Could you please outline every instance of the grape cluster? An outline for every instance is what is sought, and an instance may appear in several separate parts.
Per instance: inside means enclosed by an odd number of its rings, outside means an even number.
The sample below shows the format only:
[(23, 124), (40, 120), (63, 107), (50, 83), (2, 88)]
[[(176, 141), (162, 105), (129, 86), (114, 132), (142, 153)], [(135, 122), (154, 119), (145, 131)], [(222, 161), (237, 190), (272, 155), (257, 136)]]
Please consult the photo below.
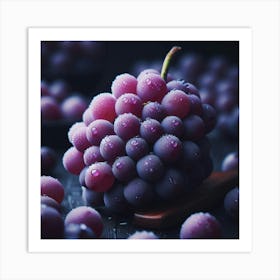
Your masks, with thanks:
[(68, 84), (63, 80), (56, 80), (48, 84), (46, 81), (41, 81), (41, 113), (42, 121), (54, 121), (61, 120), (72, 121), (70, 122), (81, 120), (84, 111), (87, 107), (88, 103), (85, 97), (78, 93), (72, 92), (71, 91)]
[(199, 92), (194, 85), (174, 80), (166, 82), (157, 70), (149, 69), (142, 72), (136, 77), (126, 73), (118, 75), (112, 83), (110, 92), (105, 92), (95, 96), (83, 114), (83, 121), (75, 123), (70, 129), (68, 135), (69, 140), (72, 145), (65, 153), (63, 157), (63, 165), (68, 172), (79, 176), (79, 180), (83, 188), (83, 199), (91, 201), (90, 205), (94, 207), (103, 203), (109, 209), (116, 212), (122, 212), (131, 209), (138, 209), (149, 208), (154, 203), (161, 201), (169, 201), (187, 193), (209, 176), (213, 169), (213, 165), (210, 155), (210, 145), (206, 135), (213, 129), (216, 123), (216, 115), (215, 110), (212, 106), (201, 101)]

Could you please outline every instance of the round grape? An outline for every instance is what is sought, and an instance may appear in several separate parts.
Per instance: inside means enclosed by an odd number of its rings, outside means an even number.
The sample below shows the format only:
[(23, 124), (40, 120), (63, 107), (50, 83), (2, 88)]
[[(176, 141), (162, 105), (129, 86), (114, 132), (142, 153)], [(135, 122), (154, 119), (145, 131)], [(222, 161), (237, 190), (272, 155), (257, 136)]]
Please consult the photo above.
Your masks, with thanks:
[(57, 162), (57, 155), (55, 151), (51, 148), (46, 146), (42, 146), (41, 149), (41, 175), (50, 172), (55, 166)]
[(50, 197), (45, 195), (41, 195), (41, 206), (42, 204), (53, 208), (59, 212), (61, 211), (61, 207), (59, 203), (54, 199)]
[(103, 230), (103, 222), (100, 214), (93, 208), (86, 206), (80, 206), (73, 209), (66, 215), (65, 220), (65, 226), (67, 226), (70, 224), (84, 224), (92, 230), (98, 239), (101, 235)]
[(101, 156), (99, 146), (92, 146), (88, 148), (84, 151), (83, 157), (84, 163), (88, 166), (94, 163), (104, 161), (103, 157)]
[(183, 156), (184, 166), (189, 167), (193, 166), (196, 163), (201, 159), (201, 152), (199, 146), (195, 143), (191, 141), (184, 141), (183, 144)]
[(87, 187), (92, 190), (99, 192), (105, 192), (109, 190), (112, 187), (115, 180), (114, 175), (113, 175), (111, 166), (108, 163), (104, 162), (98, 162), (89, 166), (89, 167), (86, 172), (85, 176), (85, 180), (86, 186)]
[(49, 95), (56, 99), (56, 100), (61, 101), (65, 99), (68, 95), (70, 91), (68, 84), (65, 81), (61, 80), (57, 80), (50, 84), (49, 89)]
[(127, 73), (125, 73), (117, 76), (113, 82), (111, 87), (112, 93), (116, 98), (118, 98), (122, 95), (126, 93), (131, 93), (136, 94), (137, 80), (135, 77)]
[(94, 118), (93, 116), (90, 108), (87, 108), (84, 112), (82, 116), (82, 119), (85, 125), (88, 126), (93, 120), (94, 122)]
[(164, 166), (162, 162), (158, 156), (151, 154), (145, 156), (138, 161), (136, 165), (137, 172), (139, 176), (140, 177), (144, 180), (154, 182), (161, 178), (164, 173)]
[(183, 121), (185, 133), (184, 134), (184, 139), (187, 140), (198, 140), (204, 136), (205, 129), (205, 125), (203, 121), (199, 116), (195, 115), (191, 115), (186, 118)]
[(73, 121), (82, 119), (82, 116), (87, 107), (87, 103), (83, 97), (77, 95), (73, 95), (65, 99), (64, 100), (61, 105), (61, 109), (63, 117), (66, 119), (72, 120)]
[(86, 133), (87, 132), (87, 128), (83, 126), (79, 126), (81, 127), (77, 127), (72, 133), (71, 136), (72, 143), (73, 145), (78, 151), (83, 152), (92, 145), (91, 144), (89, 141), (88, 141)]
[(159, 121), (158, 121), (154, 119), (148, 119), (141, 123), (140, 129), (140, 133), (141, 137), (145, 139), (148, 143), (152, 144), (153, 143), (160, 138), (163, 134), (163, 129)]
[(101, 155), (104, 159), (108, 161), (112, 161), (116, 159), (117, 157), (125, 155), (125, 144), (124, 142), (119, 136), (115, 135), (108, 135), (103, 138), (100, 144), (100, 151)]
[(41, 195), (45, 195), (56, 200), (59, 204), (63, 201), (64, 195), (64, 188), (60, 181), (57, 179), (50, 176), (41, 176)]
[(76, 129), (78, 129), (82, 127), (86, 127), (84, 123), (82, 122), (77, 122), (73, 124), (70, 128), (68, 132), (68, 140), (71, 141), (69, 142), (73, 144), (72, 140), (73, 134), (74, 134)]
[(96, 207), (100, 207), (104, 206), (104, 200), (103, 202), (104, 193), (100, 192), (97, 192), (87, 188), (84, 186), (82, 186), (82, 199), (86, 206), (89, 206), (94, 208)]
[(230, 217), (237, 220), (239, 219), (239, 188), (237, 187), (235, 187), (226, 194), (224, 200), (224, 207), (227, 214)]
[(239, 168), (239, 156), (238, 152), (230, 152), (223, 160), (221, 170), (224, 171), (235, 170)]
[(189, 94), (188, 96), (190, 100), (190, 114), (192, 114), (196, 115), (201, 116), (203, 112), (203, 108), (202, 108), (203, 106), (200, 98), (197, 96), (193, 94)]
[(62, 160), (64, 168), (69, 172), (76, 175), (79, 175), (82, 170), (85, 166), (85, 164), (83, 160), (83, 153), (79, 151), (74, 147), (70, 147), (64, 154)]
[(55, 99), (49, 96), (44, 96), (42, 97), (41, 98), (41, 114), (42, 120), (51, 121), (57, 120), (61, 119), (61, 110), (59, 105)]
[(125, 93), (118, 98), (115, 105), (115, 110), (117, 115), (120, 115), (126, 113), (131, 113), (138, 117), (141, 117), (142, 111), (143, 106), (142, 101), (138, 96), (132, 93)]
[(149, 150), (149, 148), (148, 144), (145, 139), (144, 139), (140, 137), (135, 137), (133, 138), (132, 138), (127, 142), (125, 147), (126, 153), (128, 156), (137, 161), (138, 160), (148, 154)]
[(132, 179), (137, 175), (136, 170), (136, 166), (134, 161), (128, 156), (123, 156), (116, 159), (112, 166), (112, 171), (114, 175), (119, 181), (126, 182)]
[(160, 103), (156, 102), (149, 102), (145, 105), (144, 106), (142, 112), (142, 120), (150, 119), (154, 119), (160, 121), (164, 120), (163, 119), (166, 115), (165, 111), (163, 107)]
[(193, 214), (187, 218), (183, 224), (182, 224), (180, 232), (180, 238), (183, 239), (216, 239), (221, 238), (222, 233), (221, 232), (221, 226), (217, 219), (215, 217), (208, 213), (204, 213), (200, 212), (201, 213), (197, 213)]
[(166, 134), (171, 134), (176, 136), (180, 138), (181, 137), (184, 135), (184, 126), (182, 120), (176, 116), (168, 116), (164, 118), (161, 123), (163, 129)]

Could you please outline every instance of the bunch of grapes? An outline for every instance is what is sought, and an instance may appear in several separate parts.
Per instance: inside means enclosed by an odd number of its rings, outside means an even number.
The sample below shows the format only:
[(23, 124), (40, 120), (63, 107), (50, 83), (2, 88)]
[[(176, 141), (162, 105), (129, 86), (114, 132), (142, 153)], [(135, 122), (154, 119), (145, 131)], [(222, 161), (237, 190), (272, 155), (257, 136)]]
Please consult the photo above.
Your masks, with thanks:
[(88, 103), (85, 97), (78, 93), (71, 93), (69, 85), (63, 80), (56, 80), (51, 83), (47, 83), (46, 81), (41, 81), (41, 113), (42, 121), (55, 121), (59, 120), (74, 121), (78, 121), (82, 119), (83, 112), (88, 107)]
[(167, 82), (167, 71), (171, 57), (179, 49), (174, 47), (168, 54), (163, 64), (162, 74), (152, 69), (142, 71), (137, 78), (127, 73), (118, 75), (112, 83), (111, 92), (104, 92), (94, 97), (83, 115), (83, 121), (75, 123), (70, 129), (68, 135), (69, 140), (73, 146), (66, 151), (63, 157), (63, 165), (68, 172), (79, 176), (80, 182), (84, 188), (83, 197), (90, 197), (92, 204), (102, 201), (107, 208), (115, 212), (149, 208), (156, 203), (164, 201), (170, 201), (188, 193), (212, 173), (213, 165), (210, 155), (210, 144), (206, 135), (214, 129), (216, 122), (216, 112), (212, 106), (201, 101), (199, 92), (194, 85), (180, 81), (174, 80)]

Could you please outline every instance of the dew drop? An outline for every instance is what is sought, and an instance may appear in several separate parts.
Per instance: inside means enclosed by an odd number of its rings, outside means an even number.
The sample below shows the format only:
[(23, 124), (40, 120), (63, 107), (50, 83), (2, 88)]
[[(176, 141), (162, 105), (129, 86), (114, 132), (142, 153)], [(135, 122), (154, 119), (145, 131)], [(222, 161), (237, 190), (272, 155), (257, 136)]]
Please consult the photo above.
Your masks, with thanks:
[(124, 165), (120, 162), (117, 162), (116, 164), (116, 168), (121, 169), (123, 166)]
[(100, 175), (100, 171), (96, 169), (93, 169), (91, 172), (91, 173), (94, 177), (98, 177)]

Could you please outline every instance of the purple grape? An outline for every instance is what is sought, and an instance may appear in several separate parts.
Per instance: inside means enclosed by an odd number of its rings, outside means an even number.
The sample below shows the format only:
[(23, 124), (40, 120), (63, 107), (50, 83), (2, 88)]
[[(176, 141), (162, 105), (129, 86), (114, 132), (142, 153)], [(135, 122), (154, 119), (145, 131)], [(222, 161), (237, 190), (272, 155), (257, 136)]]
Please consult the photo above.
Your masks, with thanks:
[(55, 208), (42, 204), (41, 207), (41, 239), (59, 239), (63, 238), (64, 230), (64, 225), (63, 220), (61, 215)]
[(191, 107), (190, 102), (191, 102), (189, 97), (187, 94), (180, 90), (173, 90), (171, 91), (165, 95), (162, 101), (162, 105), (168, 115), (173, 115), (182, 118), (187, 117), (190, 112)]
[(132, 179), (137, 175), (136, 170), (136, 166), (134, 161), (128, 156), (123, 156), (116, 159), (112, 166), (112, 171), (117, 180), (124, 182), (127, 182)]
[(68, 132), (68, 140), (71, 141), (69, 142), (73, 144), (72, 139), (73, 135), (75, 132), (75, 130), (81, 127), (86, 127), (84, 123), (82, 122), (77, 122), (73, 124), (70, 128)]
[(112, 123), (107, 120), (102, 119), (98, 119), (91, 122), (88, 126), (86, 130), (86, 136), (89, 142), (93, 145), (99, 145), (101, 141), (105, 136), (114, 134), (114, 127)]
[(67, 224), (69, 225), (65, 226), (64, 235), (65, 239), (92, 239), (96, 238), (95, 234), (89, 227), (84, 224)]
[(162, 162), (158, 156), (151, 154), (145, 156), (138, 161), (136, 165), (137, 172), (140, 178), (141, 178), (148, 181), (154, 182), (161, 178), (164, 173), (164, 166)]
[(168, 168), (170, 169), (167, 169), (164, 175), (155, 185), (155, 189), (158, 196), (162, 199), (168, 201), (172, 200), (178, 197), (184, 193), (186, 191), (186, 187), (188, 183), (186, 179), (186, 176), (183, 176), (182, 172), (178, 170), (173, 168)]
[(85, 179), (86, 187), (87, 187), (92, 190), (99, 192), (105, 192), (107, 191), (113, 186), (115, 179), (114, 175), (113, 175), (111, 166), (108, 163), (104, 162), (99, 162), (92, 164), (87, 170), (85, 175)]
[(149, 102), (145, 105), (144, 106), (142, 112), (142, 120), (150, 119), (154, 119), (160, 121), (164, 120), (163, 119), (166, 115), (165, 111), (163, 107), (160, 103), (156, 102)]
[(133, 206), (137, 208), (142, 208), (148, 205), (153, 201), (154, 197), (154, 191), (151, 185), (145, 181), (139, 178), (135, 178), (135, 179), (129, 182), (124, 188), (124, 196), (129, 203)]
[(141, 123), (140, 129), (140, 133), (141, 137), (145, 139), (148, 143), (152, 144), (153, 143), (160, 138), (163, 134), (163, 129), (159, 121), (158, 121), (154, 119), (147, 119)]
[(130, 113), (125, 113), (121, 115), (120, 115), (115, 119), (114, 126), (114, 132), (121, 138), (126, 141), (138, 135), (139, 135), (140, 127), (140, 120), (134, 115)]
[(135, 77), (127, 73), (123, 73), (125, 74), (118, 75), (113, 82), (111, 87), (112, 93), (116, 98), (118, 98), (122, 95), (126, 93), (131, 93), (136, 94), (137, 80)]
[(68, 85), (65, 81), (61, 80), (55, 80), (49, 87), (49, 95), (56, 99), (56, 100), (61, 101), (65, 99), (69, 94), (70, 90)]
[(184, 139), (187, 140), (194, 140), (192, 141), (198, 140), (204, 136), (205, 130), (205, 126), (204, 122), (199, 116), (195, 115), (191, 115), (189, 116), (183, 120), (184, 128), (185, 132), (184, 133)]
[(209, 89), (213, 90), (214, 89), (216, 84), (218, 80), (217, 75), (215, 73), (211, 72), (206, 72), (206, 73), (199, 77), (198, 84), (199, 88)]
[(165, 82), (160, 75), (152, 73), (147, 73), (149, 74), (142, 75), (141, 78), (138, 77), (137, 91), (137, 95), (141, 98), (143, 102), (154, 101), (161, 102), (162, 99), (167, 92), (167, 88)]
[(215, 217), (208, 213), (204, 213), (200, 212), (201, 213), (197, 213), (193, 214), (187, 218), (183, 224), (182, 224), (180, 232), (180, 238), (183, 239), (218, 239), (222, 237), (222, 235), (221, 226), (219, 222)]
[(201, 152), (199, 146), (195, 143), (191, 141), (184, 141), (183, 144), (183, 156), (184, 166), (189, 167), (193, 166), (196, 163), (201, 159)]
[(104, 159), (101, 155), (99, 146), (92, 146), (88, 148), (84, 151), (83, 157), (84, 163), (87, 165), (85, 166), (90, 166), (92, 164), (97, 162), (104, 161)]
[(70, 147), (64, 154), (62, 160), (64, 168), (69, 172), (76, 175), (79, 175), (82, 170), (85, 166), (85, 164), (83, 160), (83, 153), (79, 151), (74, 147)]
[(89, 109), (94, 120), (101, 119), (107, 120), (111, 122), (115, 121), (116, 115), (115, 108), (116, 98), (110, 93), (102, 93), (94, 97), (89, 106)]
[(86, 168), (83, 168), (79, 175), (79, 182), (81, 186), (85, 186), (85, 177), (86, 171), (88, 168), (88, 166), (84, 167)]
[(230, 112), (236, 105), (236, 100), (235, 96), (234, 96), (230, 93), (226, 92), (226, 93), (221, 94), (217, 96), (215, 104), (215, 107), (218, 111), (223, 112)]
[(60, 75), (64, 75), (69, 73), (70, 71), (72, 62), (71, 55), (70, 55), (62, 50), (58, 50), (50, 56), (50, 68), (55, 76)]
[(87, 132), (87, 128), (83, 126), (79, 126), (81, 127), (77, 127), (72, 133), (71, 136), (72, 143), (73, 145), (78, 151), (83, 152), (92, 145), (91, 144), (89, 141), (88, 141), (86, 133)]
[(42, 96), (41, 99), (41, 116), (43, 121), (53, 121), (61, 119), (61, 110), (59, 105), (55, 99), (53, 97), (49, 96)]
[(165, 133), (168, 134), (172, 134), (180, 138), (181, 137), (184, 135), (184, 126), (182, 121), (179, 117), (175, 116), (167, 116), (162, 120), (161, 124)]
[(237, 220), (239, 219), (239, 188), (237, 187), (235, 187), (226, 194), (224, 200), (224, 207), (227, 214), (230, 217)]
[(203, 106), (200, 98), (197, 96), (193, 94), (189, 94), (188, 96), (190, 100), (190, 114), (192, 114), (196, 115), (201, 116), (203, 112)]
[(148, 154), (149, 150), (149, 148), (148, 144), (145, 139), (144, 139), (140, 137), (133, 137), (135, 138), (131, 138), (126, 144), (125, 151), (126, 149), (126, 154), (133, 159), (137, 161), (138, 160)]
[(105, 205), (108, 209), (117, 213), (123, 213), (129, 210), (129, 208), (130, 208), (128, 203), (124, 196), (124, 187), (120, 184), (115, 184), (110, 190), (104, 194), (104, 203)]
[(228, 154), (227, 154), (225, 158), (223, 159), (221, 169), (223, 171), (235, 170), (239, 168), (239, 156), (238, 152), (232, 152)]
[(69, 120), (74, 121), (81, 120), (82, 118), (83, 113), (86, 109), (87, 107), (87, 103), (85, 100), (85, 99), (78, 95), (74, 95), (64, 99), (64, 100), (61, 105), (62, 114), (64, 118)]
[(158, 156), (163, 162), (168, 164), (176, 162), (181, 157), (183, 148), (182, 146), (182, 142), (180, 141), (178, 137), (177, 137), (173, 135), (168, 134), (164, 135), (156, 141), (153, 147), (153, 150), (154, 154)]
[(104, 206), (104, 200), (103, 202), (104, 193), (100, 192), (97, 192), (93, 190), (89, 189), (84, 186), (82, 186), (82, 197), (83, 201), (87, 207), (88, 206), (95, 208), (96, 207), (100, 207)]
[(138, 96), (132, 93), (125, 93), (118, 98), (115, 105), (115, 110), (118, 116), (119, 115), (126, 113), (131, 113), (136, 116), (139, 117), (141, 117), (142, 111), (143, 106), (142, 101)]
[(60, 181), (57, 179), (50, 176), (41, 176), (41, 195), (45, 195), (51, 198), (52, 198), (60, 204), (63, 201), (64, 197), (64, 188)]
[(66, 227), (70, 224), (84, 224), (92, 230), (98, 239), (101, 235), (103, 230), (103, 222), (100, 214), (93, 208), (86, 206), (80, 206), (73, 209), (66, 215), (65, 222), (65, 227)]
[(114, 161), (117, 157), (125, 155), (125, 144), (124, 142), (119, 136), (115, 135), (108, 135), (103, 138), (100, 144), (100, 151), (101, 155), (105, 160), (110, 161)]
[(203, 104), (202, 107), (203, 112), (202, 117), (203, 120), (205, 125), (205, 134), (209, 133), (210, 132), (215, 128), (217, 121), (217, 115), (216, 111), (211, 105), (207, 104)]
[[(137, 81), (141, 80), (141, 79), (146, 77), (146, 75), (154, 74), (159, 75), (160, 75), (160, 72), (157, 70), (153, 68), (148, 68), (141, 70), (141, 71), (137, 77)], [(144, 66), (143, 68), (145, 68)], [(137, 72), (139, 72), (138, 70)]]
[(173, 80), (167, 83), (167, 85), (168, 92), (169, 92), (173, 90), (180, 90), (186, 93), (187, 93), (187, 88), (186, 84), (184, 80)]
[(209, 88), (203, 88), (201, 89), (200, 90), (200, 94), (201, 102), (204, 104), (208, 104), (215, 107), (216, 98), (216, 94), (214, 90)]
[(136, 232), (132, 234), (127, 238), (130, 239), (158, 239), (158, 238), (153, 232), (145, 231), (136, 231)]
[(42, 195), (41, 198), (41, 205), (45, 205), (49, 207), (51, 207), (58, 211), (59, 212), (61, 211), (61, 207), (59, 203), (54, 199), (48, 196), (44, 195)]
[(84, 112), (82, 116), (82, 119), (85, 125), (87, 126), (92, 122), (94, 121), (94, 116), (93, 118), (92, 112), (90, 108), (87, 108)]
[(46, 146), (42, 146), (41, 149), (41, 175), (45, 174), (51, 171), (55, 166), (57, 162), (57, 155), (55, 151), (51, 148)]

